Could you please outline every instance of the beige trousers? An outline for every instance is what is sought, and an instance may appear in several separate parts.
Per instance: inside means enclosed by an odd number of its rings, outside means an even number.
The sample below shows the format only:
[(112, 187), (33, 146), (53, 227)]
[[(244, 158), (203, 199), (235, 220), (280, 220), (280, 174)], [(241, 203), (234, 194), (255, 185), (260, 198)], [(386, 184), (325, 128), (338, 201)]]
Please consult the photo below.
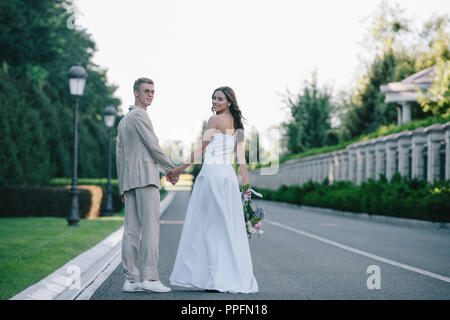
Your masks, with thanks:
[(159, 190), (156, 186), (150, 185), (151, 186), (133, 189), (124, 193), (125, 199), (125, 213), (124, 230), (122, 242), (122, 262), (125, 278), (130, 281), (134, 282), (138, 282), (146, 280), (159, 280), (158, 266), (159, 246), (159, 233), (160, 227), (159, 223), (160, 209), (160, 197)]

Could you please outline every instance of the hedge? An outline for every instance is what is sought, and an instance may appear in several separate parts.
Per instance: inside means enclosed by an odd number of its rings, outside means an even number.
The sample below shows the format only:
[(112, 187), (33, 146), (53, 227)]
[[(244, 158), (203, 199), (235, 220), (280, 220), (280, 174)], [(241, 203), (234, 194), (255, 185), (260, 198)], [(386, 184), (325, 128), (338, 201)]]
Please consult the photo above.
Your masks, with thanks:
[(450, 222), (450, 181), (443, 181), (432, 184), (416, 179), (410, 180), (397, 174), (389, 182), (382, 174), (379, 180), (369, 180), (358, 186), (350, 182), (339, 181), (331, 184), (326, 180), (322, 183), (309, 182), (301, 186), (282, 186), (277, 190), (254, 188), (264, 195), (264, 199), (287, 202), (296, 204), (323, 207), (346, 211), (383, 215), (439, 222)]
[[(68, 217), (71, 204), (71, 198), (70, 189), (62, 187), (19, 186), (0, 186), (0, 217)], [(84, 218), (85, 214), (89, 212), (91, 201), (90, 191), (81, 189), (79, 191), (79, 210), (80, 218)]]

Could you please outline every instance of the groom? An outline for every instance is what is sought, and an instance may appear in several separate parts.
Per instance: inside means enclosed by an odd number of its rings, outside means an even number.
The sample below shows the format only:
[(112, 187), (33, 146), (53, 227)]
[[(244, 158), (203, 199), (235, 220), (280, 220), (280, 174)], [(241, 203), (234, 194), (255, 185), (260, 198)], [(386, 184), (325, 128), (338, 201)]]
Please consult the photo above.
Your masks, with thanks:
[[(118, 134), (116, 148), (116, 160), (120, 195), (125, 205), (125, 213), (124, 230), (122, 244), (122, 263), (125, 279), (123, 291), (131, 292), (145, 290), (157, 292), (168, 292), (172, 290), (165, 286), (159, 281), (158, 264), (159, 249), (160, 183), (158, 164), (165, 170), (169, 171), (176, 167), (160, 148), (158, 139), (154, 132), (152, 123), (147, 113), (147, 108), (152, 102), (155, 93), (153, 80), (146, 78), (140, 78), (135, 81), (133, 88), (135, 99), (135, 104), (129, 108), (129, 111), (120, 122), (118, 126)], [(167, 179), (174, 185), (178, 180), (178, 176), (168, 175)]]

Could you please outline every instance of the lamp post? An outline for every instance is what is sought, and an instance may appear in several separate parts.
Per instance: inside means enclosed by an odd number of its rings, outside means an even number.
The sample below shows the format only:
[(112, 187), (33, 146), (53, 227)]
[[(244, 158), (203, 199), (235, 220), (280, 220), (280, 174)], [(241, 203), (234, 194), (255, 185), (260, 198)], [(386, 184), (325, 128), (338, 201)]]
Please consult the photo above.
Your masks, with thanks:
[(78, 159), (78, 103), (81, 96), (83, 96), (84, 89), (87, 76), (87, 73), (84, 68), (79, 65), (71, 67), (68, 74), (69, 80), (70, 92), (75, 101), (73, 109), (74, 132), (73, 139), (73, 170), (72, 174), (71, 197), (71, 206), (69, 215), (67, 219), (68, 221), (68, 226), (78, 226), (78, 221), (80, 220), (79, 213), (79, 204), (78, 197), (79, 191), (77, 185)]
[(112, 159), (111, 149), (112, 131), (112, 127), (114, 126), (116, 115), (116, 109), (111, 106), (107, 106), (104, 111), (104, 122), (108, 129), (108, 173), (107, 196), (106, 209), (104, 213), (105, 216), (111, 216), (113, 213), (113, 207), (112, 192), (111, 181)]

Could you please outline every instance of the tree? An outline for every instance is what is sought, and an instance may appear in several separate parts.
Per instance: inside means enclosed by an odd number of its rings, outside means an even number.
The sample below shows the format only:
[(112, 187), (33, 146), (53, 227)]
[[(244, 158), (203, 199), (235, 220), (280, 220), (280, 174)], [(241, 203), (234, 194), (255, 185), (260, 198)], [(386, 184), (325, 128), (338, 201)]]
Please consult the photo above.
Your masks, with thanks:
[(450, 18), (446, 16), (439, 16), (432, 18), (425, 22), (423, 30), (421, 33), (421, 38), (425, 48), (422, 53), (418, 55), (416, 62), (416, 69), (424, 69), (433, 65), (435, 70), (432, 85), (425, 94), (418, 92), (419, 97), (418, 101), (425, 112), (429, 111), (436, 115), (443, 114), (450, 114), (450, 49)]
[(73, 99), (69, 94), (67, 72), (72, 65), (80, 63), (87, 69), (88, 77), (84, 95), (80, 101), (79, 118), (79, 177), (105, 177), (107, 173), (106, 149), (107, 143), (107, 130), (102, 118), (104, 108), (108, 105), (118, 106), (121, 101), (113, 96), (117, 87), (107, 85), (106, 71), (92, 63), (92, 56), (96, 48), (89, 34), (84, 30), (68, 29), (67, 21), (73, 12), (69, 11), (73, 2), (66, 0), (47, 0), (37, 1), (15, 0), (1, 0), (0, 5), (0, 92), (0, 112), (2, 116), (0, 153), (2, 160), (0, 164), (0, 184), (45, 184), (54, 177), (71, 177), (72, 159), (73, 115), (72, 111)]
[(331, 102), (332, 94), (330, 89), (326, 87), (319, 88), (317, 82), (317, 72), (313, 72), (312, 77), (310, 81), (305, 81), (299, 94), (293, 95), (288, 91), (287, 97), (285, 98), (285, 102), (290, 111), (292, 118), (285, 126), (288, 140), (288, 151), (291, 153), (298, 153), (307, 149), (321, 147), (325, 145), (327, 141), (327, 134), (331, 128), (331, 113), (334, 107)]
[(401, 81), (408, 76), (429, 67), (434, 66), (436, 70), (435, 79), (432, 86), (425, 95), (419, 93), (419, 103), (413, 103), (412, 113), (414, 118), (424, 118), (433, 114), (442, 114), (449, 111), (449, 81), (450, 67), (447, 62), (449, 58), (449, 46), (448, 17), (433, 17), (423, 25), (422, 30), (416, 31), (411, 26), (411, 21), (404, 16), (404, 10), (396, 6), (391, 7), (384, 1), (371, 17), (364, 49), (369, 53), (369, 57), (364, 63), (363, 71), (358, 81), (358, 85), (340, 101), (341, 115), (341, 121), (340, 134), (341, 140), (348, 140), (375, 131), (378, 127), (396, 122), (397, 114), (396, 105), (384, 103), (385, 95), (380, 92), (380, 86), (389, 82)]

